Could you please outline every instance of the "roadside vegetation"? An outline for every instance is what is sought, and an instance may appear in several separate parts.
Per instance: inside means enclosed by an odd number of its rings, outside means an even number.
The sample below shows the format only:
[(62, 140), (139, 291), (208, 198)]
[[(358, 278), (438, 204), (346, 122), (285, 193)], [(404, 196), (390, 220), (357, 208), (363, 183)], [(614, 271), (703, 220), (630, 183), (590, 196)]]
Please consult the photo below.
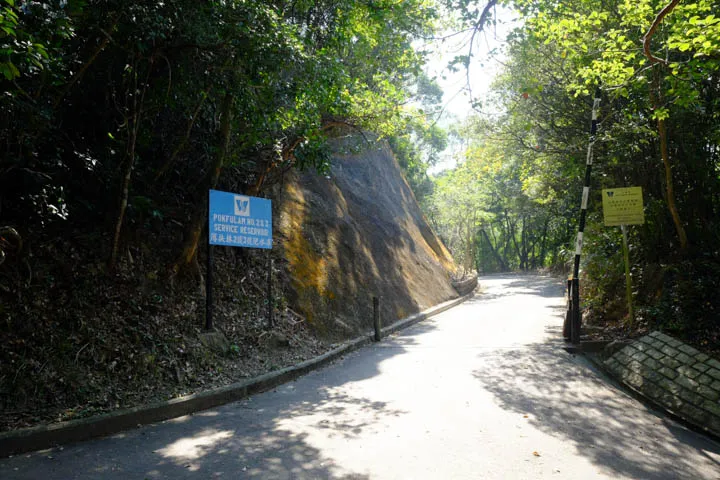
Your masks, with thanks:
[[(232, 1), (69, 0), (39, 1), (0, 0), (0, 325), (0, 429), (81, 416), (190, 392), (283, 366), (327, 348), (288, 305), (285, 262), (275, 258), (276, 324), (272, 336), (263, 319), (267, 258), (255, 251), (230, 250), (217, 253), (217, 280), (227, 294), (218, 301), (230, 346), (221, 353), (197, 354), (203, 315), (206, 191), (214, 188), (279, 199), (286, 173), (297, 168), (329, 173), (328, 137), (352, 134), (389, 141), (429, 219), (465, 270), (488, 272), (541, 269), (565, 270), (574, 248), (593, 90), (602, 89), (601, 124), (597, 140), (581, 279), (587, 319), (623, 335), (658, 327), (717, 354), (720, 343), (720, 77), (720, 7), (718, 1), (508, 1), (504, 5), (519, 12), (523, 23), (508, 37), (506, 66), (485, 105), (470, 97), (477, 114), (446, 132), (437, 124), (443, 98), (435, 80), (422, 73), (428, 55), (421, 46), (451, 29), (468, 33), (468, 49), (451, 62), (456, 69), (478, 61), (472, 50), (481, 32), (495, 21), (496, 0)], [(629, 229), (637, 317), (632, 329), (625, 313), (620, 229), (602, 226), (600, 188), (642, 186), (646, 224)], [(431, 178), (427, 173), (452, 137), (467, 145), (456, 168)], [(292, 344), (298, 353), (269, 354)]]
[[(605, 326), (617, 336), (657, 327), (717, 353), (720, 343), (720, 249), (720, 168), (720, 4), (716, 1), (671, 2), (643, 1), (608, 2), (577, 0), (565, 2), (523, 1), (509, 2), (519, 13), (522, 23), (508, 38), (504, 72), (496, 81), (489, 102), (498, 115), (484, 114), (483, 108), (456, 131), (468, 146), (456, 168), (434, 178), (434, 192), (425, 205), (429, 217), (460, 263), (483, 272), (548, 268), (569, 273), (577, 230), (594, 91), (600, 87), (602, 98), (581, 271), (581, 284), (586, 320)], [(629, 227), (631, 268), (637, 316), (632, 327), (626, 311), (621, 229), (602, 225), (601, 188), (641, 186), (644, 194), (645, 224)]]
[[(327, 175), (329, 164), (328, 136), (372, 131), (411, 153), (414, 148), (406, 137), (414, 132), (436, 145), (443, 135), (431, 129), (410, 98), (424, 96), (432, 102), (433, 86), (421, 73), (425, 54), (412, 46), (416, 38), (431, 36), (440, 19), (439, 5), (426, 1), (194, 1), (0, 0), (0, 228), (0, 253), (0, 424), (4, 429), (50, 420), (61, 420), (186, 393), (294, 363), (327, 348), (287, 304), (286, 262), (275, 258), (275, 324), (271, 333), (265, 321), (267, 257), (254, 250), (222, 249), (216, 253), (216, 320), (228, 338), (230, 348), (219, 354), (199, 348), (198, 336), (203, 324), (207, 191), (213, 188), (278, 199), (286, 173), (293, 168), (311, 168)], [(408, 153), (405, 163), (409, 170), (419, 160)]]

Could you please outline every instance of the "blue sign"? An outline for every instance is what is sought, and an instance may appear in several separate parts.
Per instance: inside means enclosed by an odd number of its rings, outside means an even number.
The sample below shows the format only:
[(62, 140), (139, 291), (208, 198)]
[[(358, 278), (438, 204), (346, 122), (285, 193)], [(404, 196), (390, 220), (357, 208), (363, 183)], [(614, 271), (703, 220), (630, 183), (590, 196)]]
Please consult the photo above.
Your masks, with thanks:
[(272, 249), (272, 215), (271, 200), (214, 190), (209, 190), (209, 241), (211, 245), (219, 245), (240, 247)]

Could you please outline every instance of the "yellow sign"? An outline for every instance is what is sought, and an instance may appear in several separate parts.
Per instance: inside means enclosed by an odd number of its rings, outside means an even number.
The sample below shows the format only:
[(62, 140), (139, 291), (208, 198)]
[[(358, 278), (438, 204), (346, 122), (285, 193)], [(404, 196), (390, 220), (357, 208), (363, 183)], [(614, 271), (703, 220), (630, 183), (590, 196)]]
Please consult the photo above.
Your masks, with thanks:
[(602, 202), (603, 206), (604, 222), (606, 226), (611, 226), (643, 224), (644, 222), (643, 200), (641, 187), (630, 187), (626, 188), (602, 189)]

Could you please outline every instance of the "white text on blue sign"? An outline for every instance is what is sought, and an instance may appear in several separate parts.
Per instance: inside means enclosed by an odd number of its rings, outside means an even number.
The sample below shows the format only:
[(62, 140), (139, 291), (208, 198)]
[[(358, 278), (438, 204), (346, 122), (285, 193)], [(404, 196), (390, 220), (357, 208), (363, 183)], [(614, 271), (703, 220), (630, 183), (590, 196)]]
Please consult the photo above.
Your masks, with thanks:
[(209, 241), (211, 245), (218, 245), (270, 249), (272, 245), (272, 209), (270, 200), (214, 190), (210, 190), (209, 197), (210, 202), (209, 217)]

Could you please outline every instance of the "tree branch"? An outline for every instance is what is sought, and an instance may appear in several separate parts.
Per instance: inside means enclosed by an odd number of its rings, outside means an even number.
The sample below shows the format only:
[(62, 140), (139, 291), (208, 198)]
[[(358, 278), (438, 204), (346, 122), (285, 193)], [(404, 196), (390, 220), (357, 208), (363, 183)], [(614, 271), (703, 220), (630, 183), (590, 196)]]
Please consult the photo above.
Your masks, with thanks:
[(644, 54), (651, 63), (659, 63), (667, 66), (667, 61), (653, 55), (650, 49), (650, 41), (657, 28), (664, 18), (666, 16), (671, 12), (680, 1), (681, 0), (671, 0), (671, 2), (662, 9), (657, 15), (646, 34), (642, 37)]
[(497, 4), (497, 0), (489, 0), (485, 6), (478, 20), (474, 26), (469, 45), (468, 60), (466, 68), (466, 82), (472, 108), (474, 109), (474, 104), (470, 79), (470, 65), (475, 37), (477, 33), (483, 30), (491, 9)]
[[(98, 45), (88, 59), (75, 74), (62, 90), (53, 103), (53, 108), (56, 108), (72, 88), (83, 76), (92, 64), (94, 63), (98, 56), (112, 40), (112, 36), (104, 30), (100, 29), (104, 36), (103, 40)], [(110, 32), (114, 30), (118, 23), (119, 19), (119, 15), (116, 15), (112, 20), (110, 28), (106, 29)]]

